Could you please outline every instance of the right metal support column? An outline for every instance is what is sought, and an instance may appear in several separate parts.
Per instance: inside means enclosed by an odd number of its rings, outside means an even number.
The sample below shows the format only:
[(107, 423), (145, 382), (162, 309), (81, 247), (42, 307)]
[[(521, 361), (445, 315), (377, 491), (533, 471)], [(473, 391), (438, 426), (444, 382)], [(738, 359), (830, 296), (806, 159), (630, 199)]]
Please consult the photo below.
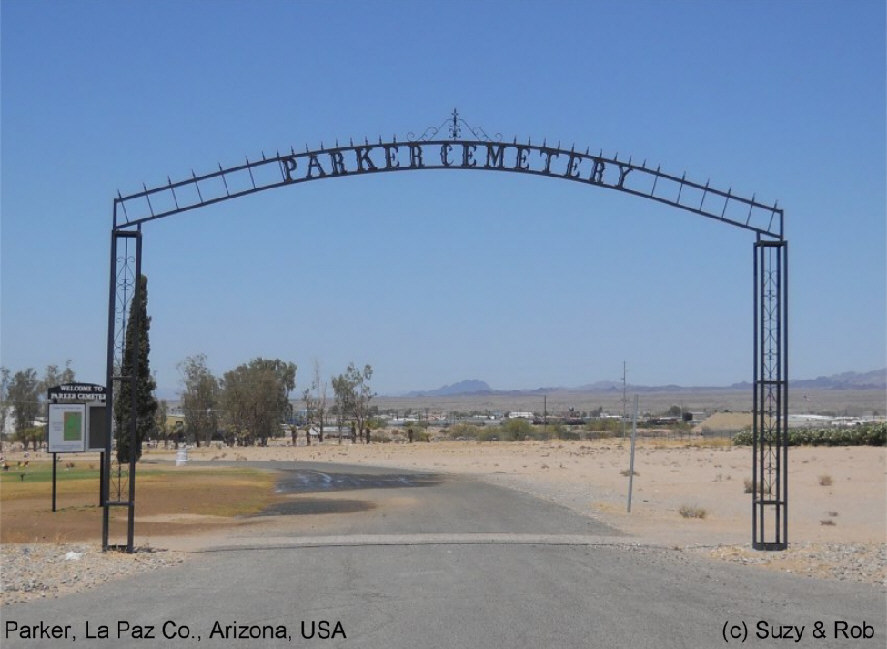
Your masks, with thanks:
[(753, 482), (752, 545), (755, 550), (785, 550), (788, 545), (787, 529), (788, 507), (788, 301), (787, 242), (783, 240), (765, 240), (759, 237), (754, 246), (754, 309), (755, 313), (754, 356), (753, 439)]

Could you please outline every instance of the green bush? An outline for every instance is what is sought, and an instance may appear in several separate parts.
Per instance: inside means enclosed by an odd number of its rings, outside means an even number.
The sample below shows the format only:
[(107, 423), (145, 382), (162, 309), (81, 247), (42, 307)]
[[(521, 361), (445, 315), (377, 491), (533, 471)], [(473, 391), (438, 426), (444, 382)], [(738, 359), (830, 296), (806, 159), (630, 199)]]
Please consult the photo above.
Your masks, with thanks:
[[(561, 422), (556, 422), (543, 425), (533, 426), (533, 431), (531, 434), (531, 438), (536, 439), (563, 439), (563, 435), (567, 433), (568, 431), (567, 427)], [(540, 432), (545, 437), (539, 437)]]
[[(822, 429), (790, 429), (788, 435), (788, 446), (794, 446), (806, 445), (815, 446), (887, 446), (887, 423), (878, 423), (849, 427)], [(732, 438), (733, 445), (742, 446), (752, 445), (752, 430), (746, 430), (738, 433)]]
[(732, 444), (735, 446), (751, 446), (753, 442), (752, 431), (750, 430), (744, 430), (735, 434), (732, 438)]
[(470, 439), (478, 439), (480, 428), (471, 424), (463, 423), (459, 423), (450, 427), (447, 431), (449, 437), (454, 440), (461, 438)]
[(590, 419), (585, 425), (586, 430), (590, 432), (608, 432), (613, 433), (621, 431), (623, 426), (621, 419), (614, 418)]
[(500, 439), (507, 441), (521, 441), (528, 438), (534, 438), (534, 427), (528, 420), (520, 418), (515, 418), (504, 421), (500, 426)]

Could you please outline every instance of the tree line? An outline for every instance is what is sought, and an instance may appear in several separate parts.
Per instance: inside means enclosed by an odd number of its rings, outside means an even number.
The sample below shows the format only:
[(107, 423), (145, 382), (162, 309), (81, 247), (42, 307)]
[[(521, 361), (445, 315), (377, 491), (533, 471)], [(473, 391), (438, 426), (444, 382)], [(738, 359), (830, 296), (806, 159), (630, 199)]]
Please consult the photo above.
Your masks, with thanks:
[[(200, 353), (188, 357), (178, 365), (183, 385), (180, 404), (184, 419), (183, 436), (199, 446), (209, 444), (211, 440), (220, 438), (229, 445), (267, 445), (268, 439), (280, 435), (286, 422), (293, 421), (294, 409), (290, 396), (296, 387), (297, 364), (277, 359), (257, 358), (226, 372), (219, 378), (207, 367), (207, 355)], [(373, 370), (369, 364), (360, 369), (352, 362), (344, 372), (327, 381), (321, 375), (319, 363), (315, 361), (310, 383), (301, 393), (305, 414), (303, 421), (307, 443), (311, 444), (311, 430), (322, 443), (328, 415), (336, 415), (337, 429), (350, 428), (352, 441), (359, 439), (369, 442), (370, 401), (375, 395), (370, 386)], [(292, 424), (290, 431), (292, 442), (297, 440), (298, 428)]]
[(183, 378), (183, 390), (181, 396), (181, 407), (184, 417), (184, 429), (182, 433), (188, 441), (194, 441), (198, 446), (208, 445), (211, 440), (220, 436), (230, 445), (266, 445), (269, 437), (277, 436), (280, 426), (293, 414), (289, 396), (295, 388), (297, 365), (278, 359), (256, 358), (224, 373), (222, 377), (216, 377), (208, 368), (205, 353), (187, 357), (178, 366)]
[(10, 440), (22, 443), (26, 449), (31, 444), (35, 451), (45, 435), (44, 428), (36, 425), (38, 419), (46, 413), (47, 389), (65, 383), (72, 383), (77, 379), (69, 359), (62, 370), (55, 364), (47, 365), (41, 378), (33, 367), (13, 372), (5, 367), (0, 367), (0, 452), (5, 442)]
[[(217, 377), (208, 368), (206, 354), (188, 356), (178, 366), (183, 382), (181, 405), (185, 422), (181, 435), (200, 446), (219, 438), (232, 445), (266, 445), (269, 438), (277, 436), (294, 413), (290, 396), (296, 387), (297, 364), (279, 359), (255, 358)], [(139, 277), (139, 299), (130, 303), (121, 365), (114, 372), (122, 378), (114, 384), (114, 423), (117, 459), (122, 463), (141, 456), (144, 442), (150, 440), (168, 441), (175, 431), (169, 431), (167, 423), (169, 408), (167, 401), (155, 399), (156, 384), (150, 369), (150, 355), (147, 277)], [(349, 422), (353, 442), (359, 437), (369, 442), (369, 402), (375, 395), (370, 386), (373, 370), (369, 364), (360, 369), (352, 362), (345, 371), (327, 382), (321, 376), (319, 363), (315, 362), (312, 380), (302, 394), (307, 414), (305, 432), (310, 444), (309, 428), (319, 428), (319, 439), (323, 440), (325, 417), (335, 413), (340, 430)], [(0, 367), (0, 450), (10, 431), (5, 430), (9, 413), (14, 412), (14, 439), (36, 449), (45, 437), (45, 429), (35, 421), (46, 412), (46, 392), (49, 387), (76, 381), (70, 360), (62, 371), (55, 365), (48, 366), (41, 380), (33, 368), (14, 372)], [(136, 444), (130, 449), (130, 424), (135, 418)], [(333, 403), (327, 403), (330, 384), (333, 391)], [(298, 431), (292, 428), (293, 442)]]

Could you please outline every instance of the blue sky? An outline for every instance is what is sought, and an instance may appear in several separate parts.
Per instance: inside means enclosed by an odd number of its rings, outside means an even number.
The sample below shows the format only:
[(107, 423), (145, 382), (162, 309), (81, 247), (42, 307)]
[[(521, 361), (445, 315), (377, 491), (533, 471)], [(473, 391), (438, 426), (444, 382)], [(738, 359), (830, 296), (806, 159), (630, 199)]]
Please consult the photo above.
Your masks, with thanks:
[[(2, 35), (2, 309), (0, 357), (11, 370), (72, 362), (80, 380), (104, 383), (109, 238), (113, 196), (255, 158), (266, 152), (358, 139), (401, 138), (443, 121), (455, 106), (467, 122), (493, 132), (627, 157), (785, 208), (790, 255), (790, 368), (793, 379), (885, 366), (885, 9), (882, 1), (372, 2), (3, 2), (0, 8)], [(575, 385), (620, 378), (624, 359), (633, 384), (723, 385), (752, 378), (752, 233), (611, 190), (515, 174), (427, 171), (328, 180), (277, 189), (145, 225), (143, 269), (149, 279), (152, 367), (162, 388), (179, 386), (178, 362), (200, 352), (218, 374), (259, 355), (295, 361), (304, 386), (315, 358), (326, 375), (342, 372), (349, 361), (373, 364), (378, 392), (432, 388), (466, 378), (482, 378), (498, 389)]]

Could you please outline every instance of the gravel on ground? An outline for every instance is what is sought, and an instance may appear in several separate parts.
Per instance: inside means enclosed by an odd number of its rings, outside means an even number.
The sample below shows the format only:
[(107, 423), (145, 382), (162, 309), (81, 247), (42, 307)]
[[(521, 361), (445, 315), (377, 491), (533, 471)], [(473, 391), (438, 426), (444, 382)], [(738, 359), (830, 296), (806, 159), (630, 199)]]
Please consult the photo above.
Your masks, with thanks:
[(41, 598), (50, 598), (91, 588), (106, 582), (140, 573), (177, 565), (185, 560), (185, 554), (159, 550), (140, 548), (134, 553), (112, 551), (103, 553), (99, 544), (74, 543), (55, 544), (51, 543), (30, 543), (26, 544), (0, 544), (0, 572), (2, 587), (0, 594), (0, 604), (23, 602)]

